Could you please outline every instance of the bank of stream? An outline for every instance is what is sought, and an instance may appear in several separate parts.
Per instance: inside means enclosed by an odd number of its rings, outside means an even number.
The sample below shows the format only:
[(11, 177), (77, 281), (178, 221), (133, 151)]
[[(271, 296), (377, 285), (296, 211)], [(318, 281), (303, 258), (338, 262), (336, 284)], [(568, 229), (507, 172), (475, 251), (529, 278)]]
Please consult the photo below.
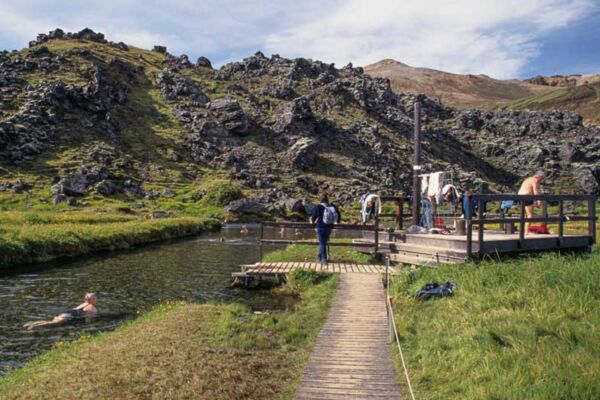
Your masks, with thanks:
[[(260, 227), (248, 225), (249, 233), (242, 234), (238, 225), (229, 225), (220, 231), (208, 233), (195, 238), (159, 244), (153, 244), (131, 251), (113, 253), (35, 266), (0, 276), (0, 376), (9, 369), (18, 367), (42, 352), (48, 350), (58, 341), (68, 341), (86, 334), (110, 330), (129, 319), (159, 303), (170, 300), (182, 300), (194, 303), (211, 301), (222, 302), (234, 301), (247, 303), (254, 307), (285, 307), (285, 305), (270, 304), (264, 292), (229, 288), (231, 272), (239, 270), (239, 264), (257, 261), (261, 254), (256, 241)], [(98, 294), (100, 315), (91, 321), (82, 320), (63, 325), (28, 331), (21, 326), (31, 320), (50, 319), (68, 308), (80, 303), (85, 292), (94, 292)], [(267, 246), (264, 251), (273, 250), (276, 246)], [(266, 235), (276, 235), (274, 231), (266, 231)]]

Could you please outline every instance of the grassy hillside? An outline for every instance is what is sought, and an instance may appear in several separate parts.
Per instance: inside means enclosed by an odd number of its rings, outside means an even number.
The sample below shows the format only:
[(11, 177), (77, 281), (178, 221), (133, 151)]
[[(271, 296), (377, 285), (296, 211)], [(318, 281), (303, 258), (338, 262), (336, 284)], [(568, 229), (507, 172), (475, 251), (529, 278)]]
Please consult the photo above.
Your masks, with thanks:
[(503, 108), (514, 109), (526, 109), (546, 111), (557, 109), (562, 110), (575, 110), (584, 117), (584, 122), (592, 124), (600, 125), (600, 83), (596, 83), (566, 88), (558, 88), (551, 92), (545, 94), (528, 96), (509, 103), (502, 106)]
[(382, 77), (390, 79), (393, 89), (399, 92), (423, 93), (432, 98), (441, 100), (443, 104), (460, 108), (471, 107), (489, 107), (498, 104), (502, 104), (529, 96), (551, 92), (555, 89), (547, 86), (536, 85), (516, 80), (497, 80), (484, 75), (464, 75), (445, 72), (427, 68), (417, 68), (392, 60), (384, 60), (365, 66), (365, 72), (375, 77)]
[(552, 79), (561, 77), (538, 77), (547, 84), (536, 84), (515, 79), (511, 80), (498, 80), (482, 75), (461, 75), (425, 68), (417, 68), (392, 60), (383, 60), (365, 67), (365, 72), (375, 77), (382, 77), (390, 79), (393, 89), (399, 92), (423, 93), (432, 98), (441, 100), (444, 104), (459, 108), (484, 108), (527, 109), (540, 111), (563, 110), (575, 111), (584, 117), (584, 123), (600, 125), (600, 84), (598, 75), (572, 77), (573, 87), (558, 87)]
[[(595, 249), (590, 256), (568, 256), (552, 254), (503, 262), (488, 261), (478, 265), (445, 266), (434, 269), (423, 268), (394, 278), (392, 289), (394, 295), (396, 318), (414, 389), (418, 398), (431, 400), (452, 398), (469, 399), (596, 399), (600, 397), (600, 276), (598, 268), (600, 253)], [(457, 284), (454, 297), (424, 301), (413, 300), (412, 296), (423, 284), (434, 281), (443, 282), (449, 280)]]

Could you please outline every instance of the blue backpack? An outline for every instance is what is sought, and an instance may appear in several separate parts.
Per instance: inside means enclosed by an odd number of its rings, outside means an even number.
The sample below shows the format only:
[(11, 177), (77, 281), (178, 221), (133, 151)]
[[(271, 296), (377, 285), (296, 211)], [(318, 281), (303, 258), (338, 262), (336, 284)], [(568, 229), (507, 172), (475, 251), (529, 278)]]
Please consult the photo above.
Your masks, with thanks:
[(322, 204), (324, 208), (323, 213), (322, 221), (324, 224), (329, 225), (336, 223), (338, 220), (338, 214), (334, 206), (330, 205)]

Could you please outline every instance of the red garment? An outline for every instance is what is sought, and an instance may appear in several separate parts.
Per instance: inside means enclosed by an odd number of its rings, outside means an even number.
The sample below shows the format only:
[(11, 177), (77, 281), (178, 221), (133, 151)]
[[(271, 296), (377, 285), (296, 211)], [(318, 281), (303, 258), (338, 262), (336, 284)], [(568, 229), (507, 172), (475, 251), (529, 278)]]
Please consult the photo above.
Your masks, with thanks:
[(540, 225), (530, 225), (528, 231), (530, 233), (544, 234), (548, 234), (550, 233), (548, 228), (546, 224), (542, 224)]

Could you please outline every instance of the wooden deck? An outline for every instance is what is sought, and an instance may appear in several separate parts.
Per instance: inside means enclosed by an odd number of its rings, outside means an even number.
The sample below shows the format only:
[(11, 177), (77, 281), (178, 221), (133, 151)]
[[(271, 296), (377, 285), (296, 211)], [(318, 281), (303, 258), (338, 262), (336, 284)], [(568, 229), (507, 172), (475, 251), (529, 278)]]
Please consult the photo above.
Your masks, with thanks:
[(326, 321), (318, 336), (303, 377), (296, 394), (296, 398), (304, 400), (313, 399), (386, 399), (393, 400), (400, 399), (400, 388), (398, 384), (398, 376), (393, 363), (391, 345), (388, 341), (388, 327), (384, 292), (381, 277), (372, 273), (363, 275), (347, 273), (341, 275), (339, 287), (335, 296)]
[[(297, 268), (313, 270), (321, 272), (326, 272), (346, 274), (380, 274), (385, 273), (386, 269), (385, 265), (360, 264), (352, 263), (329, 263), (325, 264), (301, 262), (260, 262), (255, 264), (245, 265), (241, 265), (242, 271), (232, 273), (233, 278), (243, 279), (255, 277), (282, 276), (289, 274), (292, 270)], [(396, 273), (395, 267), (390, 267), (390, 273)]]
[[(401, 231), (386, 233), (379, 242), (379, 251), (388, 253), (392, 262), (416, 265), (432, 266), (442, 264), (454, 264), (469, 261), (467, 235), (417, 234), (412, 234)], [(588, 250), (594, 242), (593, 236), (583, 234), (566, 234), (561, 237), (556, 234), (527, 234), (522, 241), (518, 234), (509, 234), (492, 230), (485, 230), (481, 246), (478, 240), (478, 231), (472, 231), (472, 254), (476, 260), (489, 255), (495, 256), (505, 254), (548, 251), (571, 251)], [(373, 243), (372, 234), (366, 231), (363, 239), (353, 239), (356, 249), (365, 252), (373, 252), (372, 247), (362, 245)]]

